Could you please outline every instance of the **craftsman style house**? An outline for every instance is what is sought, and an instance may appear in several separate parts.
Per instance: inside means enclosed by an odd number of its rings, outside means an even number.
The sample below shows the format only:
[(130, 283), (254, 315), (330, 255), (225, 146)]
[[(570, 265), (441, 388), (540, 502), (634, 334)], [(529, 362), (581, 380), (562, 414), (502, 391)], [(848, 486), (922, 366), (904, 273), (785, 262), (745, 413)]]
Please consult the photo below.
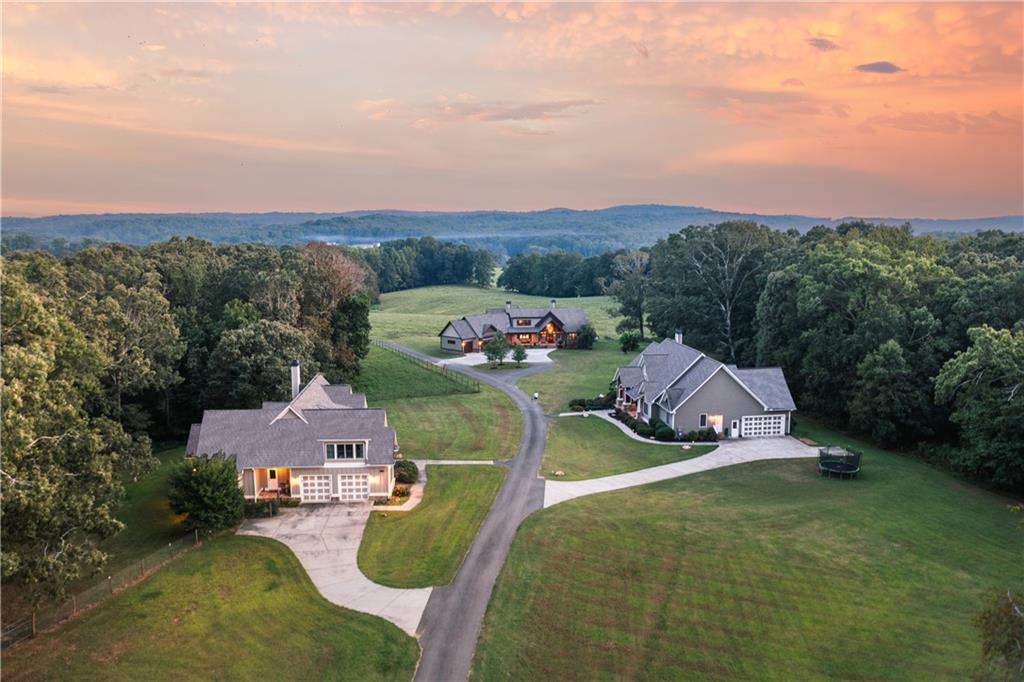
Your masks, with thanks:
[(468, 316), (448, 322), (439, 334), (441, 349), (448, 352), (463, 353), (480, 351), (497, 334), (504, 334), (510, 345), (521, 345), (533, 347), (575, 347), (579, 330), (589, 323), (582, 307), (557, 307), (555, 299), (551, 299), (549, 307), (527, 308), (515, 307), (507, 300), (504, 308), (487, 309), (484, 314)]
[(648, 422), (656, 418), (682, 434), (712, 427), (721, 437), (740, 438), (787, 435), (791, 428), (791, 415), (796, 408), (781, 368), (740, 368), (722, 363), (682, 343), (679, 331), (674, 338), (651, 343), (626, 366), (618, 369), (613, 379), (616, 389), (616, 407), (634, 417)]
[(309, 502), (350, 501), (389, 496), (394, 486), (394, 466), (397, 441), (394, 429), (389, 427), (384, 409), (368, 408), (364, 395), (353, 393), (349, 385), (331, 385), (318, 373), (306, 386), (300, 388), (300, 367), (296, 361), (291, 368), (292, 399), (288, 402), (265, 402), (259, 409), (205, 410), (201, 424), (192, 424), (186, 450), (188, 456), (208, 456), (222, 454), (234, 459), (241, 487), (247, 499), (288, 498)]

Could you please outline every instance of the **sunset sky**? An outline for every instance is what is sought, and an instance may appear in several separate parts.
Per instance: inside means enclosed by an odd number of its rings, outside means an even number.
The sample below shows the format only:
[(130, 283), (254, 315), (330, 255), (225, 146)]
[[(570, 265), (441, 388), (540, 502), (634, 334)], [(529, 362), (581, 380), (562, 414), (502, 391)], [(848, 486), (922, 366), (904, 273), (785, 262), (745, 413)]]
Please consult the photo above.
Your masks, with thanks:
[(624, 203), (688, 204), (731, 210), (834, 216), (964, 217), (1023, 213), (1022, 4), (458, 5), (3, 4), (2, 213), (10, 215), (121, 211), (333, 211), (376, 208), (477, 209), (595, 208)]

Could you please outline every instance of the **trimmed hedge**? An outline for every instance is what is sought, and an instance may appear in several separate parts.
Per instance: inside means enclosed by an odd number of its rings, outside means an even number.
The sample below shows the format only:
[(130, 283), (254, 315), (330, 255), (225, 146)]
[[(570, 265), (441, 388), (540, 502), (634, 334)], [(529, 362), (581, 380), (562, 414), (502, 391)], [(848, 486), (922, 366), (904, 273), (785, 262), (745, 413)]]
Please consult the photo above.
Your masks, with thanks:
[(397, 483), (415, 484), (419, 477), (419, 471), (415, 462), (408, 460), (398, 460), (395, 465), (395, 479)]

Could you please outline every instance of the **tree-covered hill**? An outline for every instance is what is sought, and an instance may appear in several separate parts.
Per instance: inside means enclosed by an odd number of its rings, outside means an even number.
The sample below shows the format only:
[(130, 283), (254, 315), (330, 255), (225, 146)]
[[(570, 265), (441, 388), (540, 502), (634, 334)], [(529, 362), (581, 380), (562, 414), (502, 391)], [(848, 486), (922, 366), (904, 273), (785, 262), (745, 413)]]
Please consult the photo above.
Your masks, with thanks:
[[(611, 250), (649, 245), (687, 225), (708, 225), (733, 220), (750, 220), (777, 229), (805, 232), (815, 225), (835, 226), (849, 219), (796, 215), (766, 215), (719, 211), (700, 207), (655, 205), (627, 205), (595, 210), (552, 209), (522, 212), (502, 211), (432, 212), (383, 210), (336, 213), (253, 213), (61, 215), (36, 218), (3, 218), (3, 246), (10, 250), (42, 247), (59, 254), (89, 240), (142, 245), (176, 236), (194, 236), (217, 244), (255, 242), (283, 245), (318, 240), (340, 244), (361, 244), (413, 237), (427, 236), (487, 248), (501, 257), (531, 250), (567, 250), (589, 256)], [(995, 229), (1024, 232), (1024, 215), (955, 220), (910, 219), (916, 231), (958, 234)], [(874, 223), (901, 224), (909, 219), (873, 218)]]

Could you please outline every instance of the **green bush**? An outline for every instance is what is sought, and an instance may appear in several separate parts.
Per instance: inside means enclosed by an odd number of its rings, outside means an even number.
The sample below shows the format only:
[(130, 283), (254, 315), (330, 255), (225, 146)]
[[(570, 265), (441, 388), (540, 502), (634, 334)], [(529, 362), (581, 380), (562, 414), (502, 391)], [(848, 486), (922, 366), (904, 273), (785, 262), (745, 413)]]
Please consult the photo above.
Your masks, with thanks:
[(278, 503), (280, 507), (289, 508), (299, 507), (301, 500), (297, 498), (290, 498), (288, 499), (281, 499)]
[(577, 349), (591, 349), (597, 339), (597, 334), (593, 327), (589, 323), (581, 327), (577, 334), (576, 345)]
[(645, 438), (649, 438), (655, 435), (655, 429), (648, 424), (641, 422), (639, 422), (636, 427), (635, 430), (638, 435)]
[(656, 417), (654, 417), (648, 422), (652, 428), (656, 431), (662, 427), (667, 425), (663, 421)]
[[(257, 518), (275, 516), (279, 513), (279, 502), (275, 500), (265, 500), (261, 501), (245, 501), (243, 509), (243, 513), (246, 518)], [(290, 506), (297, 506), (299, 500), (295, 500), (295, 505)]]
[(203, 457), (186, 459), (170, 474), (168, 500), (174, 513), (185, 515), (184, 525), (186, 529), (217, 530), (232, 527), (240, 521), (243, 515), (245, 500), (239, 485), (234, 461), (220, 455), (207, 458)]
[(619, 338), (620, 348), (624, 354), (637, 351), (642, 340), (638, 331), (632, 330), (623, 333)]
[(407, 460), (401, 460), (396, 462), (395, 467), (395, 478), (397, 483), (411, 484), (416, 483), (419, 477), (419, 473), (417, 465), (413, 461)]
[(655, 437), (658, 441), (669, 442), (675, 440), (675, 431), (669, 426), (663, 424), (655, 430)]
[(400, 488), (396, 487), (393, 491), (393, 496), (397, 498), (405, 498), (411, 496), (411, 490), (407, 488)]

